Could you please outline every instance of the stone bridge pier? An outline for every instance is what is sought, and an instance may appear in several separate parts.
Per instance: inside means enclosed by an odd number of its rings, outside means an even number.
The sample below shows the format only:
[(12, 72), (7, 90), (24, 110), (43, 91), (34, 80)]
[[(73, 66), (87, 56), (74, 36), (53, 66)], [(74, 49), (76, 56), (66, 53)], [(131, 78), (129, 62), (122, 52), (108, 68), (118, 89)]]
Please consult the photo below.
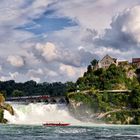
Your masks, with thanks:
[[(67, 104), (68, 102), (67, 98), (65, 97), (50, 97), (46, 99), (41, 99), (37, 101), (40, 102), (44, 102), (48, 104)], [(36, 101), (35, 100), (35, 102), (36, 102)]]

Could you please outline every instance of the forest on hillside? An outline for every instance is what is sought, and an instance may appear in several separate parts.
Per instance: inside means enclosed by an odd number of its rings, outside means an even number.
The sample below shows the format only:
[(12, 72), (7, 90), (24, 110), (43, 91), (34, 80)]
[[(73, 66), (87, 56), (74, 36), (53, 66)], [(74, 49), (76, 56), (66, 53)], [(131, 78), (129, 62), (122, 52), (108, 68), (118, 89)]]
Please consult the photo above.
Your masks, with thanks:
[(79, 89), (80, 90), (84, 90), (88, 89), (93, 88), (100, 90), (130, 90), (134, 88), (135, 86), (139, 86), (139, 82), (138, 77), (139, 70), (137, 69), (135, 65), (129, 64), (126, 63), (126, 64), (116, 66), (115, 64), (111, 64), (108, 69), (98, 68), (98, 69), (96, 68), (97, 60), (93, 60), (89, 66), (87, 68), (87, 72), (85, 72), (83, 76), (77, 79), (76, 85)]

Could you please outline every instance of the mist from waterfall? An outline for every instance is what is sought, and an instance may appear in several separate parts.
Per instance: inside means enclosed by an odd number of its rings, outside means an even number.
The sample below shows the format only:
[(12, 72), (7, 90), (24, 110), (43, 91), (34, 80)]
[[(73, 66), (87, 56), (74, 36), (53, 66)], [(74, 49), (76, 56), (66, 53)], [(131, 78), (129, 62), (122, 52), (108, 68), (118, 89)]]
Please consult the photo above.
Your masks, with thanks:
[(72, 125), (79, 125), (83, 122), (79, 122), (81, 121), (75, 119), (75, 118), (71, 116), (66, 105), (62, 104), (51, 104), (35, 103), (31, 103), (27, 105), (25, 104), (9, 103), (13, 106), (15, 113), (15, 115), (14, 116), (10, 115), (8, 111), (5, 111), (4, 113), (4, 117), (8, 120), (10, 124), (21, 124), (38, 125), (42, 124), (46, 122), (59, 122), (70, 123)]

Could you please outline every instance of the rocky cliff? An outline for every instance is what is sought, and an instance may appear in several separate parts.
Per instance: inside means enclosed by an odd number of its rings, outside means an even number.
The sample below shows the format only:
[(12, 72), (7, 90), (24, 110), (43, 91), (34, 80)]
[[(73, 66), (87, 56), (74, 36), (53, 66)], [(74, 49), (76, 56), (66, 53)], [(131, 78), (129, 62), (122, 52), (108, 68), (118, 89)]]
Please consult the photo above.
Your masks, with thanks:
[[(133, 106), (133, 100), (131, 94), (133, 93), (105, 93), (100, 93), (90, 90), (92, 91), (86, 92), (72, 93), (68, 95), (69, 101), (69, 109), (73, 116), (74, 116), (78, 119), (82, 120), (83, 121), (87, 121), (100, 123), (115, 124), (140, 124), (140, 108), (135, 103), (135, 106)], [(138, 100), (135, 102), (139, 102)], [(138, 99), (138, 97), (135, 98)]]
[(6, 103), (5, 104), (5, 99), (3, 95), (1, 93), (0, 95), (0, 123), (7, 123), (8, 122), (4, 117), (4, 110), (6, 110), (12, 115), (14, 115), (14, 111), (11, 105)]

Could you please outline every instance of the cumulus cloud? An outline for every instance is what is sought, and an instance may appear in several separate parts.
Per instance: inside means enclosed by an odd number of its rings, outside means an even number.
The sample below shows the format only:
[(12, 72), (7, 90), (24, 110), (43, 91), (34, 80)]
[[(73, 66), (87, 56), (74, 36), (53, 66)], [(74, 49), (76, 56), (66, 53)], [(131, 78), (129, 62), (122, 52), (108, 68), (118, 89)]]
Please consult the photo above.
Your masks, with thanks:
[(106, 48), (118, 49), (126, 52), (132, 50), (138, 52), (139, 52), (140, 44), (140, 6), (137, 6), (130, 9), (128, 9), (114, 17), (112, 20), (112, 23), (109, 25), (112, 27), (105, 30), (105, 34), (101, 36), (97, 39), (95, 39), (95, 43), (98, 45), (108, 47)]
[(126, 11), (127, 12), (123, 12), (125, 13), (119, 16), (125, 19), (123, 19), (122, 28), (122, 32), (123, 32), (130, 35), (130, 37), (135, 41), (133, 42), (140, 43), (140, 5), (138, 6), (137, 6), (131, 9)]
[(83, 48), (74, 50), (73, 49), (69, 49), (61, 47), (57, 47), (52, 43), (48, 42), (45, 44), (38, 44), (36, 45), (36, 49), (40, 54), (48, 63), (57, 62), (72, 66), (79, 67), (83, 65), (86, 65), (88, 60), (88, 62), (93, 58), (93, 54), (92, 53), (87, 51)]
[(63, 72), (65, 72), (70, 78), (70, 76), (74, 77), (76, 73), (73, 67), (71, 66), (66, 65), (62, 64), (61, 66), (60, 64), (60, 71)]
[[(29, 1), (19, 0), (21, 1), (15, 0), (5, 0), (7, 1), (2, 0), (0, 6), (0, 43), (1, 41), (0, 47), (2, 51), (0, 51), (0, 56), (2, 56), (4, 57), (8, 55), (15, 54), (21, 55), (21, 54), (25, 53), (24, 47), (26, 46), (30, 46), (36, 43), (34, 40), (34, 38), (36, 38), (35, 34), (24, 30), (22, 30), (19, 28), (28, 24), (34, 23), (34, 21), (33, 20), (40, 17), (46, 11), (48, 4), (49, 6), (50, 0), (33, 0)], [(52, 3), (54, 1), (52, 0), (51, 0)]]
[(11, 65), (16, 67), (20, 67), (24, 65), (24, 61), (22, 57), (20, 56), (8, 56), (7, 60)]
[(41, 44), (37, 44), (36, 48), (47, 61), (51, 61), (56, 60), (59, 58), (58, 51), (56, 49), (55, 45), (53, 43), (47, 42), (45, 45)]
[(85, 67), (75, 68), (75, 67), (63, 64), (61, 64), (59, 68), (60, 73), (61, 75), (65, 75), (70, 78), (68, 79), (71, 80), (76, 80), (77, 75), (79, 77), (81, 77), (86, 70), (86, 68)]
[(76, 0), (71, 0), (69, 1), (59, 1), (54, 4), (52, 8), (54, 8), (56, 12), (55, 14), (60, 17), (64, 17), (64, 16), (74, 20), (75, 21), (81, 26), (85, 28), (95, 29), (100, 30), (105, 28), (108, 27), (112, 17), (113, 16), (117, 15), (115, 14), (127, 8), (133, 7), (134, 6), (140, 3), (138, 0), (125, 0), (121, 1), (117, 0), (86, 0), (82, 0), (74, 1)]

